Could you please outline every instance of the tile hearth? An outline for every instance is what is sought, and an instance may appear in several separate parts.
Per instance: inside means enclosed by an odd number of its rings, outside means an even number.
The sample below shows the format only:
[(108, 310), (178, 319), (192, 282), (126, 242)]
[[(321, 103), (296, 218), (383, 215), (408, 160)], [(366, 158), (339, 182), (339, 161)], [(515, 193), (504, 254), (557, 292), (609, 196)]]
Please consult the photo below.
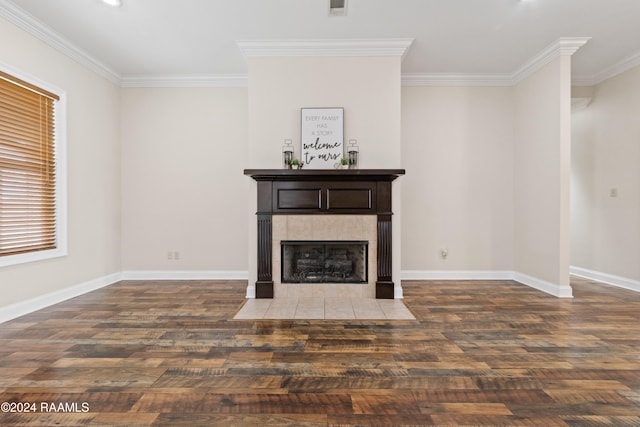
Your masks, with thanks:
[(383, 300), (371, 298), (351, 297), (284, 297), (271, 299), (248, 299), (233, 319), (276, 319), (283, 320), (287, 319), (326, 320), (348, 320), (352, 319), (363, 320), (416, 320), (413, 315), (400, 300)]

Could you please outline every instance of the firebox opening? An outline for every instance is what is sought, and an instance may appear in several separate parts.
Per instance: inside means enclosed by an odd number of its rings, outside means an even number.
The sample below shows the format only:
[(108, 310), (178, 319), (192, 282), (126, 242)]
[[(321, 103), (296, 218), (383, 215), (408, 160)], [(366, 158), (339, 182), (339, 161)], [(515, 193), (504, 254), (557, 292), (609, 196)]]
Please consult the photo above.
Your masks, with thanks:
[(282, 283), (368, 283), (368, 241), (281, 241), (281, 248)]

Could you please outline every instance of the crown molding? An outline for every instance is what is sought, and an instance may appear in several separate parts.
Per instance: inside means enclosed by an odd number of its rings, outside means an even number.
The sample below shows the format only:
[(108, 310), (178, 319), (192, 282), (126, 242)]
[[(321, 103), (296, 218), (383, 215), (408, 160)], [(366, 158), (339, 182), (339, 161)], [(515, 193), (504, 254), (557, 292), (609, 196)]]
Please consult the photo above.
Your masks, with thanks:
[(247, 57), (301, 56), (399, 56), (403, 58), (411, 45), (414, 39), (409, 38), (405, 39), (327, 39), (305, 40), (245, 40), (236, 42), (243, 54)]
[[(121, 75), (83, 50), (74, 45), (44, 24), (8, 0), (0, 0), (0, 16), (97, 74), (122, 87), (243, 87), (247, 85), (247, 77), (243, 75)], [(400, 56), (404, 58), (414, 39), (399, 39), (267, 40), (255, 40), (237, 41), (238, 46), (246, 57), (275, 56)], [(512, 74), (447, 74), (443, 73), (403, 74), (401, 83), (405, 86), (513, 86), (559, 56), (573, 54), (591, 38), (588, 37), (569, 37), (558, 39)], [(589, 76), (577, 76), (572, 83), (577, 86), (592, 86), (640, 65), (640, 51), (596, 74)]]
[(598, 83), (616, 76), (622, 73), (635, 67), (640, 65), (640, 51), (627, 57), (615, 64), (596, 74), (595, 79)]
[(441, 73), (421, 74), (403, 73), (401, 82), (403, 86), (512, 86), (512, 79), (511, 75), (499, 74), (453, 74)]
[(592, 86), (598, 83), (593, 75), (589, 76), (585, 75), (577, 75), (572, 78), (572, 86)]
[(591, 86), (599, 84), (606, 80), (614, 77), (640, 65), (640, 51), (633, 54), (595, 74), (591, 75), (582, 75), (574, 79), (574, 85), (579, 86)]
[(0, 16), (12, 23), (23, 30), (99, 75), (120, 86), (120, 78), (119, 74), (87, 53), (83, 50), (77, 47), (44, 24), (11, 2), (6, 0), (0, 0)]
[(124, 75), (121, 79), (120, 86), (124, 88), (163, 88), (224, 87), (248, 87), (248, 77), (245, 75)]
[(405, 86), (514, 86), (555, 59), (561, 56), (568, 56), (572, 55), (581, 47), (591, 39), (588, 37), (566, 37), (557, 40), (548, 46), (511, 74), (446, 74), (442, 73), (410, 74), (403, 74), (401, 83)]
[(554, 60), (562, 56), (571, 56), (592, 38), (588, 37), (562, 37), (557, 40), (548, 46), (521, 67), (513, 74), (513, 85), (517, 84)]

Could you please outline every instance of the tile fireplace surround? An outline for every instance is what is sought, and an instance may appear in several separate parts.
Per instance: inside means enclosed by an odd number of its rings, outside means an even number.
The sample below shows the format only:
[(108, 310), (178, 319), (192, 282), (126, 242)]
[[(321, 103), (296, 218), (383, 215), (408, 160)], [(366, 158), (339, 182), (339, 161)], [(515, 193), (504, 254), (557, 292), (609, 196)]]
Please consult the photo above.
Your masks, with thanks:
[[(400, 169), (320, 170), (248, 169), (243, 172), (257, 181), (257, 250), (257, 269), (256, 298), (293, 297), (363, 297), (383, 299), (394, 299), (394, 284), (392, 280), (392, 231), (391, 227), (392, 207), (392, 181), (406, 172)], [(307, 283), (281, 283), (281, 253), (280, 244), (282, 240), (318, 241), (337, 240), (368, 240), (368, 284)]]
[[(274, 297), (309, 297), (313, 296), (334, 297), (344, 296), (375, 298), (377, 236), (376, 217), (372, 215), (277, 215), (272, 218), (272, 256), (274, 291)], [(281, 283), (281, 240), (311, 240), (315, 241), (342, 240), (365, 240), (369, 242), (368, 249), (368, 284), (348, 283)]]

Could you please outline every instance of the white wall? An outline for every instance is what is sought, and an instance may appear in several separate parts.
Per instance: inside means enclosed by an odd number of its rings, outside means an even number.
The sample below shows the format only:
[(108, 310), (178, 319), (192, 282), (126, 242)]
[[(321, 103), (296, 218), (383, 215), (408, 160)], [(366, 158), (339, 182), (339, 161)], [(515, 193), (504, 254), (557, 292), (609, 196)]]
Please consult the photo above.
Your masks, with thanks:
[[(122, 134), (123, 220), (122, 264), (125, 271), (189, 270), (229, 276), (227, 272), (247, 272), (247, 228), (244, 220), (248, 204), (248, 183), (242, 172), (247, 163), (247, 88), (143, 88), (122, 90)], [(179, 253), (179, 260), (168, 260), (169, 251)]]
[(516, 114), (514, 167), (515, 199), (515, 270), (524, 276), (556, 289), (559, 295), (570, 296), (569, 276), (570, 216), (569, 210), (570, 156), (570, 56), (561, 56), (519, 83), (515, 88)]
[[(562, 55), (512, 87), (404, 87), (402, 94), (403, 165), (407, 170), (403, 188), (403, 270), (408, 278), (509, 277), (558, 296), (572, 296), (569, 281), (570, 221), (569, 205), (570, 163), (570, 57)], [(441, 257), (441, 249), (449, 251), (446, 260)]]
[(68, 257), (10, 267), (0, 268), (0, 282), (2, 286), (1, 308), (112, 274), (120, 271), (120, 146), (119, 142), (120, 88), (100, 77), (6, 21), (0, 17), (0, 40), (3, 40), (0, 60), (15, 69), (49, 83), (66, 91), (67, 101), (68, 215)]
[(594, 107), (572, 112), (572, 136), (571, 159), (572, 164), (571, 183), (571, 266), (581, 266), (585, 268), (596, 266), (594, 254), (596, 250), (594, 237), (595, 215), (594, 187), (595, 183), (595, 170), (594, 148), (596, 116)]
[[(513, 87), (402, 87), (402, 159), (408, 174), (403, 178), (402, 270), (427, 277), (429, 270), (444, 271), (496, 271), (513, 269), (513, 209), (514, 197), (513, 176), (514, 114)], [(448, 257), (443, 259), (440, 252), (444, 248), (448, 249)]]
[[(640, 282), (640, 121), (637, 116), (640, 111), (640, 67), (636, 67), (593, 87), (593, 100), (587, 107), (573, 113), (573, 137), (572, 160), (574, 165), (572, 186), (572, 248), (571, 265), (576, 267)], [(611, 189), (617, 189), (617, 197), (611, 197)]]
[(299, 157), (300, 139), (300, 109), (304, 107), (344, 107), (344, 140), (357, 139), (360, 147), (360, 168), (396, 168), (401, 166), (400, 155), (400, 57), (262, 57), (249, 59), (249, 160), (247, 168), (281, 168), (281, 148), (285, 138), (294, 139), (295, 155)]

